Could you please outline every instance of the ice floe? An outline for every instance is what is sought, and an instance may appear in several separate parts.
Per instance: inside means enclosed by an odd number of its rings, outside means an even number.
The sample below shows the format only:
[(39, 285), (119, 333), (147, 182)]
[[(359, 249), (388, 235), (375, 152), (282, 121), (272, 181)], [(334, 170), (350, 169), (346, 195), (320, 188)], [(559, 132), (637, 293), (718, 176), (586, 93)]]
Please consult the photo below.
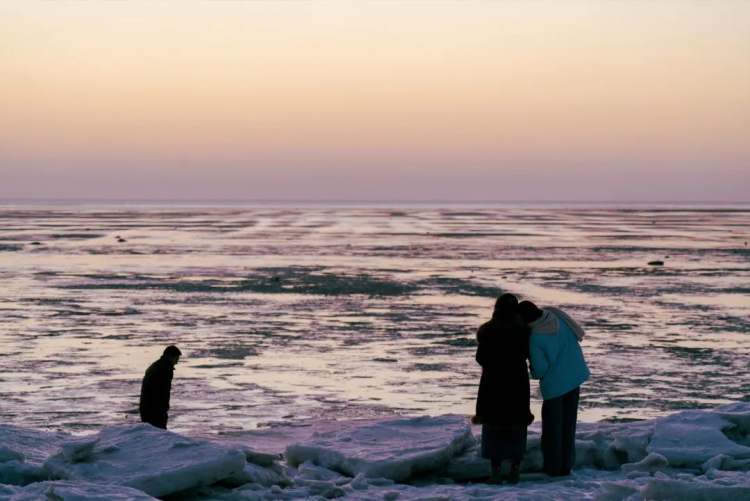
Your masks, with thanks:
[[(286, 428), (276, 427), (266, 431), (274, 439), (263, 444), (261, 430), (247, 438), (233, 437), (231, 445), (189, 438), (145, 425), (127, 425), (104, 428), (98, 434), (77, 438), (7, 427), (0, 428), (0, 472), (5, 464), (20, 464), (37, 468), (41, 479), (24, 485), (0, 485), (0, 499), (16, 501), (47, 498), (74, 501), (145, 499), (174, 495), (186, 500), (253, 500), (345, 498), (354, 500), (479, 499), (594, 499), (599, 501), (684, 500), (750, 500), (750, 402), (742, 402), (709, 410), (687, 410), (656, 420), (615, 423), (581, 423), (578, 431), (576, 468), (570, 477), (550, 478), (539, 472), (541, 459), (538, 425), (531, 429), (520, 484), (511, 487), (485, 484), (490, 465), (478, 455), (479, 443), (465, 416), (449, 415), (433, 417), (373, 419), (341, 422), (332, 428), (329, 423), (300, 439), (294, 424), (288, 427), (292, 443), (284, 445), (278, 440)], [(265, 446), (275, 442), (285, 449), (285, 455), (276, 454)], [(46, 451), (53, 455), (40, 466), (40, 454)]]
[(242, 451), (230, 449), (205, 441), (192, 439), (146, 424), (110, 426), (93, 436), (64, 443), (60, 452), (49, 458), (44, 464), (44, 468), (53, 476), (57, 478), (130, 486), (153, 496), (163, 496), (199, 486), (211, 484), (238, 474), (246, 467), (246, 456)]
[(338, 430), (318, 435), (311, 442), (292, 445), (286, 449), (287, 459), (292, 466), (308, 461), (351, 476), (363, 473), (371, 477), (382, 477), (398, 481), (407, 479), (418, 474), (438, 470), (449, 463), (451, 458), (473, 444), (474, 440), (466, 416), (448, 415), (432, 418), (395, 419), (380, 421), (365, 425), (343, 424)]
[(42, 466), (43, 461), (60, 447), (62, 443), (71, 437), (63, 433), (53, 433), (26, 429), (14, 426), (0, 425), (0, 484), (6, 484), (23, 485), (44, 480), (49, 478), (49, 473)]
[(35, 501), (44, 500), (67, 501), (153, 501), (157, 498), (152, 497), (137, 489), (118, 485), (104, 484), (99, 484), (77, 481), (45, 481), (36, 483), (23, 487), (0, 485), (0, 499), (8, 501)]

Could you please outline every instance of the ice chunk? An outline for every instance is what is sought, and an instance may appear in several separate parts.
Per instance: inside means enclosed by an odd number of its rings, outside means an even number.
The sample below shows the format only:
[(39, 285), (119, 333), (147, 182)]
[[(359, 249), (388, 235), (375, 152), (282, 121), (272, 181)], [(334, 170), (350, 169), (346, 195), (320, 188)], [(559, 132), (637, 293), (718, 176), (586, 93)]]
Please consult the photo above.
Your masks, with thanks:
[(407, 479), (417, 474), (438, 470), (448, 464), (451, 458), (473, 444), (474, 440), (466, 417), (453, 415), (376, 421), (341, 423), (339, 429), (313, 436), (310, 442), (291, 445), (287, 449), (286, 454), (289, 464), (295, 466), (309, 460), (352, 477), (359, 473), (372, 477), (383, 477), (398, 481)]
[(0, 425), (0, 442), (7, 458), (12, 454), (20, 455), (27, 462), (33, 464), (41, 464), (49, 455), (58, 450), (63, 442), (70, 439), (69, 435), (63, 433), (47, 432), (6, 425)]
[(222, 483), (239, 486), (248, 483), (254, 483), (266, 486), (278, 485), (283, 486), (289, 486), (292, 482), (276, 464), (269, 467), (265, 467), (252, 463), (247, 463), (243, 470), (223, 480)]
[(350, 486), (355, 490), (367, 490), (369, 486), (367, 481), (367, 477), (362, 473), (360, 473), (351, 481)]
[(711, 458), (721, 454), (736, 458), (750, 458), (750, 448), (730, 440), (721, 430), (737, 426), (728, 420), (719, 413), (710, 411), (690, 410), (671, 415), (656, 421), (652, 438), (647, 450), (661, 454), (674, 466), (684, 466), (699, 467)]
[(468, 449), (461, 454), (453, 457), (441, 473), (441, 475), (457, 481), (473, 481), (486, 479), (490, 474), (491, 470), (490, 461), (481, 457), (480, 452), (478, 447), (473, 447)]
[(0, 446), (0, 462), (13, 461), (13, 460), (20, 461), (25, 461), (25, 456), (20, 452), (16, 451), (4, 446)]
[(321, 466), (316, 465), (309, 460), (298, 466), (298, 474), (300, 478), (315, 480), (332, 481), (338, 484), (343, 484), (349, 482), (352, 478), (344, 476), (340, 473)]
[(84, 438), (82, 439), (73, 440), (63, 443), (61, 452), (66, 461), (73, 463), (83, 461), (89, 458), (95, 447), (98, 442), (98, 438)]
[(54, 433), (25, 429), (12, 426), (0, 425), (0, 478), (0, 483), (5, 484), (22, 485), (50, 479), (49, 473), (42, 468), (41, 464), (47, 456), (59, 447), (64, 440), (68, 439), (68, 435), (60, 433)]
[(346, 493), (343, 488), (342, 488), (335, 483), (330, 481), (325, 481), (305, 479), (299, 479), (295, 482), (297, 486), (304, 487), (307, 492), (304, 497), (313, 496), (321, 496), (325, 498), (343, 497)]
[[(83, 463), (68, 458), (63, 450), (46, 461), (44, 466), (51, 474), (67, 479), (103, 483), (111, 483), (133, 487), (154, 496), (162, 496), (198, 486), (211, 484), (239, 473), (246, 467), (245, 455), (241, 451), (218, 446), (206, 441), (195, 440), (145, 424), (116, 426), (105, 428), (94, 437), (88, 439), (96, 441)], [(69, 447), (75, 459), (82, 446), (82, 441), (75, 441), (79, 445)]]
[(268, 453), (257, 451), (246, 446), (239, 447), (245, 455), (247, 462), (256, 464), (256, 465), (269, 467), (268, 466), (275, 464), (273, 463), (282, 459), (281, 455), (277, 454)]
[(669, 467), (668, 459), (660, 454), (653, 452), (639, 462), (623, 464), (622, 469), (625, 472), (642, 472), (650, 474), (653, 474), (657, 471), (663, 471)]
[(49, 475), (47, 471), (39, 465), (31, 464), (16, 460), (0, 462), (0, 484), (25, 485), (31, 483), (50, 479)]
[(729, 470), (746, 471), (750, 470), (750, 459), (735, 459), (723, 454), (720, 454), (710, 459), (703, 464), (702, 467), (703, 472), (707, 472), (713, 469), (720, 470)]
[(737, 501), (743, 499), (750, 499), (750, 482), (744, 485), (727, 485), (716, 482), (693, 481), (669, 479), (651, 479), (641, 491), (642, 499), (660, 500), (701, 501), (705, 500), (720, 501)]
[(136, 489), (123, 486), (107, 484), (99, 484), (76, 481), (51, 481), (35, 483), (24, 487), (16, 487), (0, 486), (0, 499), (7, 501), (38, 501), (43, 499), (58, 501), (156, 501), (154, 498)]
[(651, 439), (653, 431), (653, 424), (649, 422), (645, 423), (641, 422), (636, 422), (621, 426), (619, 430), (613, 432), (612, 450), (618, 458), (630, 463), (639, 461), (647, 456), (647, 447)]
[(607, 482), (602, 485), (596, 497), (596, 501), (623, 501), (638, 493), (638, 488), (629, 482)]

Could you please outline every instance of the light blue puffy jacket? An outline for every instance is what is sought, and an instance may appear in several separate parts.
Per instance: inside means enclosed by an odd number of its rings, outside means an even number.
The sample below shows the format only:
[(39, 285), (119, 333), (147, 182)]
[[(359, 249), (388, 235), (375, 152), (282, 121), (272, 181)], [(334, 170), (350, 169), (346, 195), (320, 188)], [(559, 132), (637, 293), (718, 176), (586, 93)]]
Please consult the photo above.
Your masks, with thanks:
[(529, 352), (532, 378), (540, 380), (540, 387), (543, 399), (547, 400), (558, 397), (578, 387), (590, 377), (590, 373), (584, 358), (577, 335), (583, 337), (583, 331), (572, 319), (563, 312), (555, 308), (544, 308), (542, 317), (531, 324), (531, 334), (529, 344)]

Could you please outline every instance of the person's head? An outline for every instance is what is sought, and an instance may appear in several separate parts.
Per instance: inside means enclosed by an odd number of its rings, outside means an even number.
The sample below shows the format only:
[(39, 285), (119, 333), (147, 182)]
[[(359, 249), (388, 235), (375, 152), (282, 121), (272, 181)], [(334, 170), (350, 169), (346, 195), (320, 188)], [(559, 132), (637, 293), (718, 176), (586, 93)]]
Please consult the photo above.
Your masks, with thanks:
[(502, 293), (497, 299), (494, 308), (495, 312), (502, 313), (507, 313), (512, 312), (516, 310), (518, 306), (518, 300), (516, 296), (512, 294), (508, 293)]
[(517, 316), (518, 299), (515, 295), (508, 293), (504, 293), (497, 298), (492, 316), (496, 320), (508, 320)]
[(518, 306), (518, 311), (522, 318), (527, 324), (531, 323), (540, 318), (543, 314), (542, 310), (537, 307), (533, 302), (529, 301), (522, 301)]
[(173, 366), (177, 364), (182, 353), (175, 345), (171, 345), (166, 347), (163, 353), (162, 358), (168, 359)]

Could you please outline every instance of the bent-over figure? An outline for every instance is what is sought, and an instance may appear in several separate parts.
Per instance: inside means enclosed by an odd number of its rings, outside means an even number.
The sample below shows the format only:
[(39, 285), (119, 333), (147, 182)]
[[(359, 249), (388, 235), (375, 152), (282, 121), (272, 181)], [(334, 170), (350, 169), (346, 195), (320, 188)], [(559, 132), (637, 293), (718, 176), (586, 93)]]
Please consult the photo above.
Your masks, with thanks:
[(161, 357), (146, 370), (142, 383), (139, 406), (141, 421), (163, 429), (167, 429), (168, 413), (170, 402), (171, 385), (175, 366), (178, 362), (182, 352), (175, 345), (170, 345), (164, 351)]
[(551, 476), (568, 476), (575, 464), (575, 439), (580, 387), (590, 376), (580, 344), (585, 332), (575, 320), (558, 308), (547, 307), (540, 309), (531, 301), (523, 301), (519, 306), (520, 313), (531, 329), (529, 345), (529, 356), (532, 377), (540, 380), (540, 389), (543, 397), (542, 414), (542, 434), (541, 441), (544, 463), (544, 472)]

